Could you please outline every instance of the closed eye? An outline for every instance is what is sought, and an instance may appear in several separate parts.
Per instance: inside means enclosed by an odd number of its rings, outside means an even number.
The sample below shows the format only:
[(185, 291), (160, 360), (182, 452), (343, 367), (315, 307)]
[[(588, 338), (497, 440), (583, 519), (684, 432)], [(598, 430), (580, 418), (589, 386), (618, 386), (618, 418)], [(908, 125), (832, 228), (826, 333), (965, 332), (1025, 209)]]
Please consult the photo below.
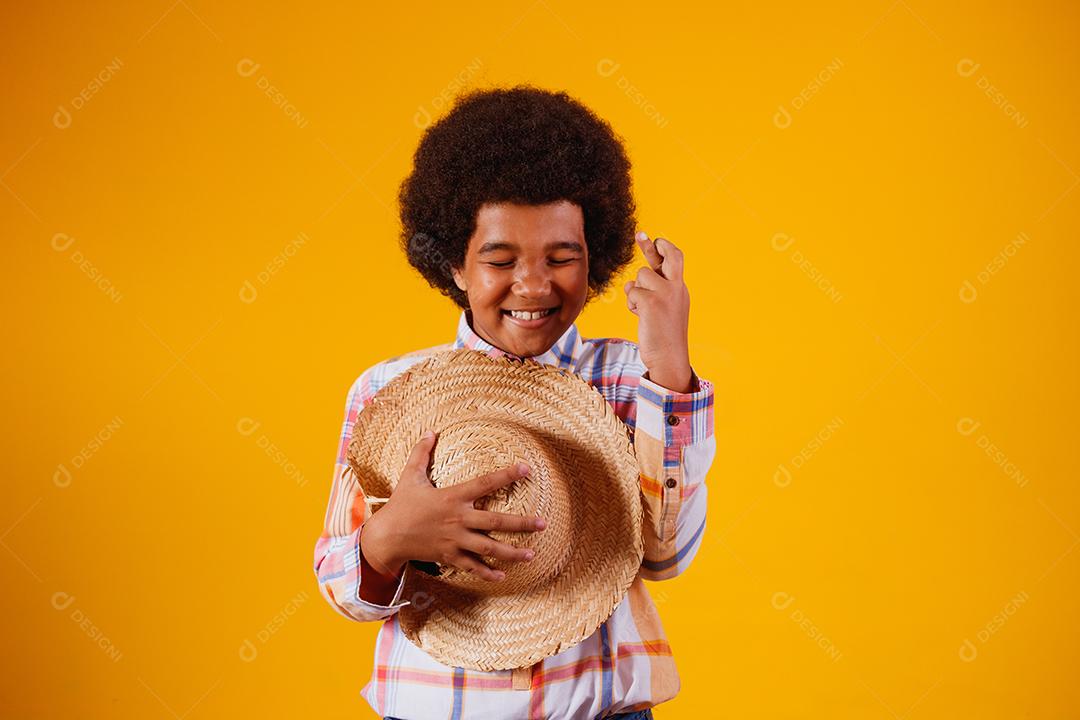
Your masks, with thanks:
[[(570, 259), (555, 260), (551, 260), (551, 264), (561, 266), (576, 262), (577, 258), (568, 258)], [(488, 265), (498, 268), (505, 268), (514, 264), (513, 261), (507, 261), (505, 262), (489, 262)]]

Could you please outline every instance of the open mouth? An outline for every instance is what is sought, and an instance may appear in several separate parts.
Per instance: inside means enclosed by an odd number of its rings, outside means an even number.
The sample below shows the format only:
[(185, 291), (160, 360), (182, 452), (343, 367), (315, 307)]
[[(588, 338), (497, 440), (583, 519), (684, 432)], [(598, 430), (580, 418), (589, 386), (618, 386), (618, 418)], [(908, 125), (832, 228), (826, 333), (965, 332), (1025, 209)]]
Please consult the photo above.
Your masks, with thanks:
[(510, 322), (519, 327), (526, 329), (537, 329), (542, 328), (552, 322), (560, 306), (557, 307), (533, 311), (502, 310), (502, 315)]
[(542, 319), (555, 313), (560, 308), (556, 307), (535, 311), (524, 311), (510, 310), (502, 309), (502, 314), (521, 321), (533, 321)]

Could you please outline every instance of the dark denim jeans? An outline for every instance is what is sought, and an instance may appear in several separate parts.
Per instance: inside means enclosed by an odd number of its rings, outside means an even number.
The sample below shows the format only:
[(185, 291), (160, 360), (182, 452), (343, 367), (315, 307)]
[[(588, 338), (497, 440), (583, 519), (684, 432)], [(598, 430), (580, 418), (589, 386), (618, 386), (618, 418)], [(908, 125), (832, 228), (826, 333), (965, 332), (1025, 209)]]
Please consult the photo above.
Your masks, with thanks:
[[(650, 708), (645, 710), (629, 713), (622, 713), (608, 716), (603, 720), (653, 720), (653, 715)], [(400, 720), (402, 719), (388, 716), (383, 719), (386, 720)]]

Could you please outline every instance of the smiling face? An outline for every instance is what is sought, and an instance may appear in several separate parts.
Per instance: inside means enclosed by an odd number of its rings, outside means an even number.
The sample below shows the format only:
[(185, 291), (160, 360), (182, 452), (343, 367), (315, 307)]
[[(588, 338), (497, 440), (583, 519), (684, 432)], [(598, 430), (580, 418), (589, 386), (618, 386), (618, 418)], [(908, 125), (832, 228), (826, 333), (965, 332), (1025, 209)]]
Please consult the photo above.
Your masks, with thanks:
[(492, 345), (520, 357), (529, 357), (545, 353), (572, 324), (585, 306), (588, 296), (588, 252), (584, 234), (583, 214), (579, 206), (566, 200), (542, 205), (523, 205), (511, 203), (484, 204), (478, 212), (475, 232), (469, 240), (463, 267), (453, 269), (454, 282), (468, 297), (474, 331)]

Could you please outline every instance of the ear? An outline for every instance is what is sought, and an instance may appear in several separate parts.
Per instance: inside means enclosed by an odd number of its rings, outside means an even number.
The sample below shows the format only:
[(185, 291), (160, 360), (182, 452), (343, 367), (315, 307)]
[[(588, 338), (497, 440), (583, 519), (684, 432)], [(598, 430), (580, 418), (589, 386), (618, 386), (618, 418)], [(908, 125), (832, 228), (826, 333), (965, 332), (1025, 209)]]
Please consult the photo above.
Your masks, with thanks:
[(453, 278), (458, 288), (463, 292), (467, 292), (467, 284), (464, 279), (463, 275), (458, 268), (451, 268)]

